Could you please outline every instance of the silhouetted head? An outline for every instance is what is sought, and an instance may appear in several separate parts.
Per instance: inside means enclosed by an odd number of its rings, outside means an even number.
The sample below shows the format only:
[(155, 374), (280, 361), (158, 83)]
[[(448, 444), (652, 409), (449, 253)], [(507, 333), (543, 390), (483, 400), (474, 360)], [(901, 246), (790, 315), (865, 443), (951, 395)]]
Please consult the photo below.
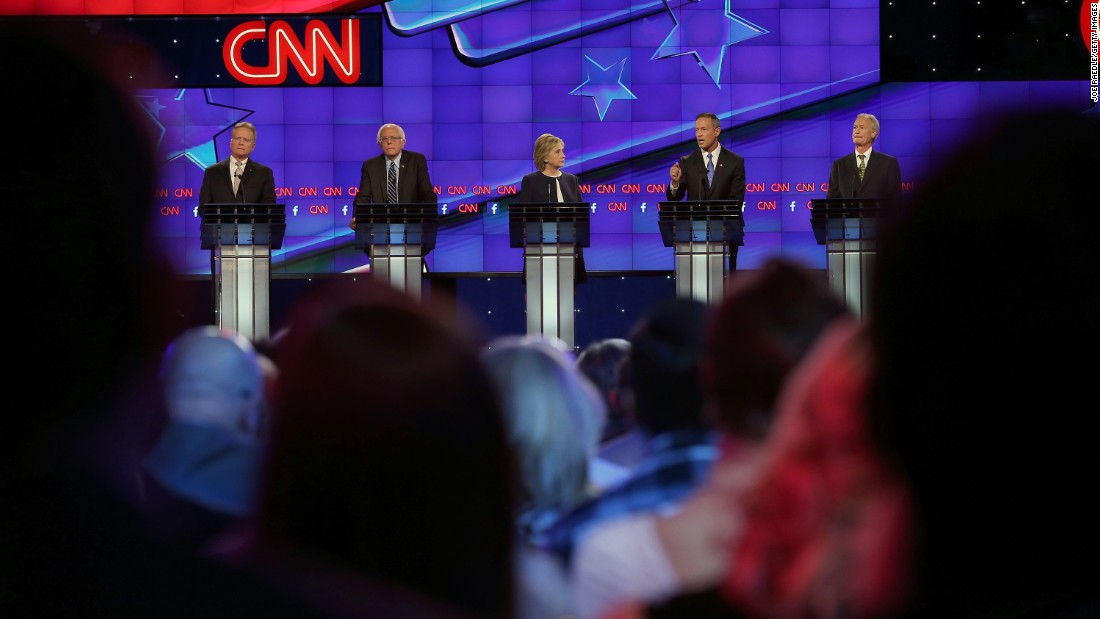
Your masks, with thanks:
[(160, 374), (170, 418), (237, 433), (248, 431), (260, 414), (264, 398), (264, 376), (259, 358), (249, 341), (240, 334), (210, 325), (192, 328), (175, 339), (169, 347), (162, 362)]
[(873, 293), (872, 334), (878, 364), (874, 417), (881, 446), (891, 454), (911, 486), (917, 510), (919, 545), (916, 614), (935, 616), (1015, 616), (1096, 588), (1100, 575), (1095, 443), (1090, 416), (1096, 409), (1096, 364), (1090, 357), (1100, 344), (1100, 255), (1096, 173), (1100, 166), (1100, 126), (1098, 119), (1049, 113), (1007, 120), (946, 159), (941, 170), (920, 186), (895, 230), (880, 241)]
[(774, 416), (776, 401), (790, 372), (798, 364), (824, 331), (837, 319), (850, 315), (850, 310), (828, 287), (822, 279), (805, 267), (786, 259), (770, 259), (761, 269), (741, 271), (731, 278), (724, 297), (711, 318), (701, 374), (703, 389), (710, 401), (709, 412), (718, 426), (743, 438), (758, 440), (767, 434)]
[(605, 420), (604, 404), (596, 388), (582, 375), (565, 349), (540, 336), (508, 336), (493, 340), (482, 358), (500, 396), (511, 442), (519, 460), (524, 501), (529, 509), (565, 509), (586, 498), (590, 490), (588, 475), (589, 461), (595, 456)]
[(279, 346), (280, 369), (260, 517), (261, 533), (293, 544), (362, 573), (424, 592), (462, 609), (490, 616), (508, 616), (512, 610), (513, 466), (501, 413), (491, 384), (479, 360), (479, 329), (462, 319), (438, 314), (378, 279), (331, 284), (301, 300), (291, 315), (288, 329)]
[(703, 403), (699, 380), (699, 367), (704, 348), (704, 332), (709, 311), (708, 305), (694, 299), (676, 298), (659, 302), (647, 311), (630, 332), (630, 368), (637, 422), (650, 435), (688, 428), (701, 428), (709, 425), (703, 416)]
[(608, 418), (603, 434), (603, 440), (619, 435), (628, 430), (634, 423), (633, 412), (622, 409), (620, 385), (620, 369), (624, 360), (628, 357), (630, 349), (630, 341), (620, 338), (608, 338), (595, 341), (586, 346), (577, 357), (576, 364), (579, 370), (595, 385), (602, 395), (607, 408)]

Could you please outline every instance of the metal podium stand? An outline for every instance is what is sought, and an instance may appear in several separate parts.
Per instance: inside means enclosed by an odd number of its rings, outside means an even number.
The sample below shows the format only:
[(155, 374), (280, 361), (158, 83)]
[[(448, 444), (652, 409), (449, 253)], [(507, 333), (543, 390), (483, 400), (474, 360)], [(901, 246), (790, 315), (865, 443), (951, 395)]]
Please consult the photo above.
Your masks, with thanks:
[(587, 247), (590, 242), (590, 217), (589, 204), (585, 202), (567, 202), (563, 203), (514, 203), (509, 206), (510, 247), (523, 247), (526, 290), (527, 333), (557, 337), (571, 347), (575, 347), (575, 290), (578, 248)]
[(284, 204), (224, 203), (209, 203), (200, 206), (201, 226), (201, 248), (211, 250), (212, 271), (215, 293), (215, 309), (218, 327), (236, 331), (253, 342), (270, 337), (270, 270), (271, 250), (281, 248), (286, 225)]
[(690, 201), (668, 201), (659, 203), (658, 223), (664, 245), (674, 248), (676, 294), (680, 297), (693, 298), (708, 304), (717, 304), (723, 297), (729, 269), (729, 247), (743, 245), (743, 233), (742, 200), (708, 201)]
[(356, 229), (355, 234), (355, 246), (368, 252), (371, 262), (370, 268), (375, 277), (387, 281), (396, 288), (419, 300), (423, 298), (423, 258), (435, 247), (439, 217), (437, 204), (428, 203), (400, 203), (396, 204), (357, 204), (355, 208)]
[(870, 286), (876, 250), (876, 229), (878, 216), (888, 201), (879, 199), (841, 198), (837, 199), (817, 199), (811, 201), (811, 224), (817, 243), (826, 246), (827, 269), (830, 288), (839, 296), (844, 298), (857, 315), (864, 316), (869, 308), (869, 300), (863, 291)]

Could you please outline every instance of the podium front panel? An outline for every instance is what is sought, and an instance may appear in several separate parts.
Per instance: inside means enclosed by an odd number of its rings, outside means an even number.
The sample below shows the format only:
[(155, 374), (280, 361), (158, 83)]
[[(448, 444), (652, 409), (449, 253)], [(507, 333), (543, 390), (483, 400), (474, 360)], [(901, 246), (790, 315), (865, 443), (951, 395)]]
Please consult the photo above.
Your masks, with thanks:
[(542, 335), (559, 338), (571, 348), (575, 348), (575, 288), (576, 246), (569, 244), (530, 244), (525, 247), (524, 258), (526, 293), (527, 333)]
[(270, 336), (270, 250), (266, 245), (225, 245), (214, 249), (217, 323), (219, 327), (234, 331), (253, 341), (265, 339)]
[(836, 295), (845, 300), (856, 315), (863, 316), (869, 309), (867, 292), (870, 286), (875, 261), (878, 218), (888, 203), (879, 199), (854, 199), (839, 199), (811, 200), (811, 225), (818, 243), (825, 246), (827, 271), (830, 287)]

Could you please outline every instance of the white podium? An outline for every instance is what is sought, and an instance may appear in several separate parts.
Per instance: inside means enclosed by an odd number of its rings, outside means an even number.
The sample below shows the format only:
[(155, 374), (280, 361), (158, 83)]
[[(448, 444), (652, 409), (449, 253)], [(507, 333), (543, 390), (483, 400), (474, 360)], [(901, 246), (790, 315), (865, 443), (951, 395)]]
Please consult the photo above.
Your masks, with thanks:
[(286, 226), (285, 205), (278, 204), (226, 203), (208, 203), (200, 207), (202, 248), (211, 250), (211, 265), (215, 295), (215, 310), (218, 326), (238, 333), (252, 341), (267, 339), (270, 335), (270, 272), (271, 250), (281, 248)]
[(388, 282), (393, 286), (418, 300), (423, 299), (423, 259), (435, 246), (439, 217), (437, 204), (412, 203), (406, 204), (374, 204), (357, 204), (355, 208), (356, 229), (355, 234), (355, 247), (367, 251), (371, 261), (370, 270), (374, 276)]
[(879, 199), (842, 198), (838, 199), (819, 199), (811, 201), (811, 224), (817, 243), (825, 246), (829, 286), (839, 297), (844, 298), (857, 316), (865, 316), (869, 309), (869, 300), (866, 292), (870, 287), (876, 252), (876, 231), (878, 215), (887, 202)]
[(589, 204), (585, 202), (567, 202), (563, 203), (514, 203), (509, 205), (510, 247), (523, 247), (526, 291), (527, 334), (541, 334), (559, 339), (575, 349), (575, 287), (578, 267), (578, 249), (590, 245), (590, 217)]
[(674, 249), (674, 268), (677, 296), (696, 299), (707, 304), (718, 304), (723, 297), (730, 268), (729, 261), (730, 247), (743, 246), (743, 220), (740, 200), (708, 201), (659, 201), (658, 224), (664, 245)]

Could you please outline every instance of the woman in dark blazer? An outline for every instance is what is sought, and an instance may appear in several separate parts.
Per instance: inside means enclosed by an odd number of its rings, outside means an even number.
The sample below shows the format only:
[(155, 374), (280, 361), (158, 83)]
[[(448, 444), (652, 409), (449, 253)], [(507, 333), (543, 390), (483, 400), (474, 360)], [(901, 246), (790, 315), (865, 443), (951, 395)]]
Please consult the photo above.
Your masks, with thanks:
[[(521, 186), (516, 203), (582, 202), (578, 177), (562, 170), (565, 163), (564, 140), (547, 132), (538, 137), (534, 146), (533, 160), (537, 171), (526, 175), (522, 178)], [(578, 245), (575, 276), (575, 283), (583, 283), (586, 279), (583, 254), (582, 249)]]

